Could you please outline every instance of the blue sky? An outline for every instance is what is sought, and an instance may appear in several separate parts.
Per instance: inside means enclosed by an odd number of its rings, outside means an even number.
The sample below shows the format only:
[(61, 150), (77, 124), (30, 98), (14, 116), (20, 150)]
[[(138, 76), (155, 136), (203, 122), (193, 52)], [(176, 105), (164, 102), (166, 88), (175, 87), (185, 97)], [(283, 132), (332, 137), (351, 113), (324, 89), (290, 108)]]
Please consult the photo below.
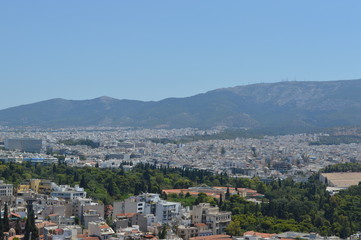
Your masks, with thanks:
[(158, 100), (170, 97), (185, 97), (219, 88), (263, 82), (274, 82), (290, 80), (311, 81), (354, 79), (361, 78), (360, 58), (361, 54), (360, 1), (275, 1), (240, 1), (185, 0), (179, 1), (119, 1), (93, 1), (89, 0), (65, 1), (14, 1), (0, 1), (0, 109), (58, 97), (69, 99), (89, 99), (105, 95), (121, 99)]

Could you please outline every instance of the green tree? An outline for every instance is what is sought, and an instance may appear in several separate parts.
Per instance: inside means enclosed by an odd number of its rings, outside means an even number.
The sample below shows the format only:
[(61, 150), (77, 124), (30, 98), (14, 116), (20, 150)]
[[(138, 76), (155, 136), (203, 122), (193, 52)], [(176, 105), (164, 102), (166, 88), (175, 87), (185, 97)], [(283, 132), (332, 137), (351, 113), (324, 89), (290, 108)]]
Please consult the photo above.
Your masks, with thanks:
[(1, 217), (1, 213), (0, 216), (0, 239), (3, 240), (4, 238), (4, 233), (3, 235), (4, 230), (3, 223), (3, 219)]
[(35, 225), (35, 219), (34, 212), (32, 206), (29, 206), (28, 209), (28, 213), (26, 222), (25, 227), (24, 240), (37, 240), (38, 238), (38, 233), (37, 229)]
[(10, 228), (9, 226), (8, 207), (7, 203), (5, 203), (4, 210), (3, 225), (3, 231), (8, 232)]
[(17, 220), (15, 226), (15, 230), (17, 235), (20, 235), (22, 232), (20, 224), (20, 222), (21, 221)]
[(227, 189), (225, 196), (225, 200), (229, 200), (230, 196), (230, 190), (228, 186)]
[(231, 221), (229, 225), (226, 228), (226, 233), (232, 236), (240, 236), (241, 234), (241, 225), (240, 221)]
[(166, 239), (167, 233), (167, 226), (165, 223), (162, 227), (162, 229), (159, 233), (158, 235), (159, 239)]

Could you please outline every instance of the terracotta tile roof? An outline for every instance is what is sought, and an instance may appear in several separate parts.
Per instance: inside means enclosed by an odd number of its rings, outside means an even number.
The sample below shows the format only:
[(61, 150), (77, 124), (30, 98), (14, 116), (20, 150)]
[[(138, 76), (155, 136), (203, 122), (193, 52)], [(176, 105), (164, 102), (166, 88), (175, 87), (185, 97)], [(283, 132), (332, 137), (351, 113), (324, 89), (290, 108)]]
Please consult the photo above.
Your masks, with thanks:
[(8, 216), (10, 217), (13, 216), (19, 218), (20, 218), (22, 217), (18, 214), (16, 213), (12, 213)]
[(248, 235), (249, 236), (256, 236), (264, 238), (269, 238), (274, 236), (277, 234), (263, 233), (251, 231), (248, 231), (244, 233), (244, 236)]
[(131, 217), (135, 216), (137, 213), (123, 213), (115, 215), (118, 216), (125, 216), (130, 218)]
[(99, 226), (100, 229), (105, 229), (110, 227), (106, 224), (102, 225)]
[(85, 237), (84, 240), (99, 240), (99, 238), (97, 237)]
[[(8, 240), (13, 240), (15, 238), (19, 238), (20, 239), (24, 238), (24, 235), (15, 235), (10, 237), (9, 236)], [(40, 238), (40, 237), (39, 236), (39, 238)]]
[(47, 226), (55, 226), (58, 224), (48, 221), (43, 221), (45, 222), (37, 223), (36, 226), (38, 229), (43, 228)]
[(195, 227), (206, 227), (208, 226), (204, 223), (198, 223), (193, 225), (197, 226)]
[(233, 238), (229, 235), (211, 235), (209, 236), (204, 236), (189, 238), (189, 240), (211, 240), (226, 239), (231, 239)]

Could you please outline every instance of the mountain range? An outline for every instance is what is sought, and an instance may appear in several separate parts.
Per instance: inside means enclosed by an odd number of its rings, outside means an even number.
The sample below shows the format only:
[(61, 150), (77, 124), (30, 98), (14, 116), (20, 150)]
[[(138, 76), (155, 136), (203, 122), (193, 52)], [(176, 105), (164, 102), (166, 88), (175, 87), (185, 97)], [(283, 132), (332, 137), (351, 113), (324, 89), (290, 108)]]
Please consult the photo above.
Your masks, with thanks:
[(152, 101), (120, 100), (108, 97), (101, 97), (89, 100), (67, 100), (58, 98), (0, 110), (0, 124), (12, 127), (27, 126), (50, 127), (111, 126), (143, 127), (150, 128), (177, 128), (188, 127), (207, 128), (221, 126), (236, 128), (259, 129), (271, 129), (283, 132), (300, 131), (341, 126), (361, 126), (361, 79), (359, 80), (325, 81), (316, 82), (306, 81), (302, 82), (296, 81), (272, 83), (263, 83), (219, 89), (185, 98), (169, 98), (159, 101)]

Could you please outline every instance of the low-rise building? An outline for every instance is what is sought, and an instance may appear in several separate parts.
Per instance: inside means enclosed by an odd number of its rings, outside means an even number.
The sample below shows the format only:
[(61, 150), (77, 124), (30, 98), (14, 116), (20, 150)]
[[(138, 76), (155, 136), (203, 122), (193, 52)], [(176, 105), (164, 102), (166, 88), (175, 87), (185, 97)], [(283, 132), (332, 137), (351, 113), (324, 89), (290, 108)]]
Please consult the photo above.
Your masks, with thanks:
[(198, 235), (198, 228), (196, 227), (190, 227), (182, 226), (178, 226), (177, 231), (178, 236), (185, 240), (188, 240), (190, 238), (199, 236)]
[(77, 198), (84, 198), (86, 197), (86, 193), (84, 190), (84, 188), (80, 188), (78, 185), (75, 185), (75, 187), (71, 187), (67, 185), (61, 185), (56, 187), (55, 187), (53, 192), (51, 192), (51, 197), (56, 197), (64, 199), (68, 199), (71, 200)]
[(88, 232), (89, 236), (94, 236), (98, 237), (102, 240), (108, 239), (111, 238), (114, 233), (115, 233), (113, 229), (110, 227), (104, 222), (89, 222), (88, 227)]

